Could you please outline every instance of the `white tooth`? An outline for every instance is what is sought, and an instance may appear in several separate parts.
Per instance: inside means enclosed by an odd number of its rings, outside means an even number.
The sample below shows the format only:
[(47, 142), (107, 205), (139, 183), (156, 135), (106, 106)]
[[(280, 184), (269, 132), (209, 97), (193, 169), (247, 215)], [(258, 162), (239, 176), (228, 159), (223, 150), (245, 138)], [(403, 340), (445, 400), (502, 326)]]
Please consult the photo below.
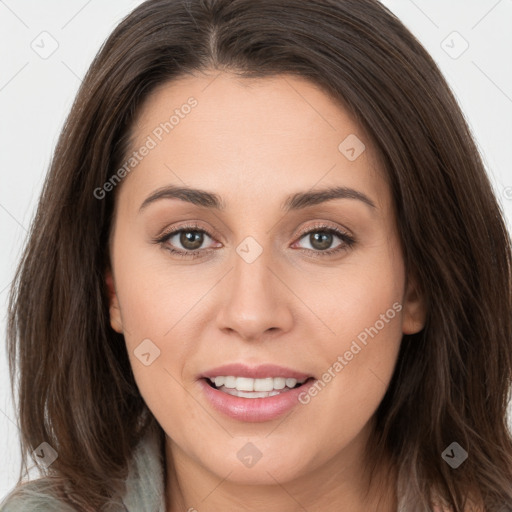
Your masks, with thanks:
[(269, 392), (273, 390), (274, 388), (274, 379), (270, 377), (269, 378), (259, 379), (254, 379), (254, 391), (262, 391)]
[(283, 389), (286, 385), (286, 379), (281, 377), (275, 377), (273, 380), (273, 388), (277, 390)]
[(241, 377), (237, 377), (236, 380), (236, 389), (240, 391), (254, 391), (254, 379), (250, 378)]
[(228, 376), (224, 377), (225, 380), (224, 385), (226, 388), (230, 388), (232, 389), (236, 387), (236, 377), (232, 376)]
[(246, 392), (269, 392), (273, 390), (281, 390), (286, 387), (291, 389), (295, 387), (297, 383), (303, 384), (307, 379), (303, 379), (299, 380), (294, 378), (274, 377), (255, 379), (243, 377), (229, 376), (218, 376), (208, 379), (218, 388), (224, 386), (229, 389), (235, 389)]
[(228, 389), (224, 387), (220, 389), (224, 393), (239, 397), (248, 398), (265, 398), (269, 397), (274, 396), (281, 393), (280, 391), (262, 392), (248, 392), (240, 391), (236, 389)]
[(286, 381), (286, 386), (290, 388), (293, 388), (297, 383), (297, 379), (293, 378), (287, 378)]

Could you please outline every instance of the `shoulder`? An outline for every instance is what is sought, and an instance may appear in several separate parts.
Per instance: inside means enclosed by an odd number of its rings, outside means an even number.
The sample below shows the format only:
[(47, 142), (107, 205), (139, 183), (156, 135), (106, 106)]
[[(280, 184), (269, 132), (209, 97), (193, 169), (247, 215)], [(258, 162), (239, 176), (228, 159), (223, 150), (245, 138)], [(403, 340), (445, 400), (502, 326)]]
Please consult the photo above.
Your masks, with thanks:
[(43, 480), (36, 480), (19, 485), (0, 502), (0, 512), (76, 512), (75, 509), (64, 503), (51, 494), (49, 484)]

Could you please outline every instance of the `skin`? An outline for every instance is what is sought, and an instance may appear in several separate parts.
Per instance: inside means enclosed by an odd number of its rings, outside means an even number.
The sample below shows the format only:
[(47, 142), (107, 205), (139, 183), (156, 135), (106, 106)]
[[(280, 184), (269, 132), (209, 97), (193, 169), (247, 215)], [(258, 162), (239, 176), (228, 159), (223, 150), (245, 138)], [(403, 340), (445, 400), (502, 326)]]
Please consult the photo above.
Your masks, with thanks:
[[(375, 483), (365, 497), (368, 478), (363, 451), (370, 437), (373, 416), (390, 382), (403, 333), (416, 333), (424, 327), (425, 307), (413, 280), (406, 278), (390, 190), (372, 142), (344, 108), (307, 80), (286, 75), (249, 80), (226, 73), (213, 72), (184, 77), (157, 89), (146, 101), (133, 128), (133, 150), (141, 146), (153, 130), (192, 95), (199, 103), (137, 166), (118, 187), (110, 247), (112, 271), (107, 273), (112, 328), (124, 334), (138, 389), (166, 434), (167, 512), (245, 510), (254, 512), (337, 511), (397, 511), (394, 485)], [(276, 420), (254, 423), (229, 418), (211, 407), (201, 392), (197, 376), (211, 367), (234, 362), (281, 364), (320, 378), (348, 350), (358, 334), (373, 325), (396, 302), (403, 307), (306, 406), (300, 404)], [(285, 214), (279, 207), (288, 195), (329, 186), (352, 187), (374, 201), (375, 209), (357, 199), (336, 199)], [(220, 195), (227, 208), (221, 212), (168, 197), (154, 202), (139, 212), (140, 204), (157, 189), (172, 184), (204, 189)], [(161, 244), (153, 242), (163, 231), (181, 226), (190, 220), (206, 231), (198, 258), (180, 258), (167, 251), (166, 246), (189, 251), (198, 245), (180, 243), (180, 234)], [(352, 235), (356, 243), (331, 256), (321, 254), (322, 246), (310, 235), (300, 235), (300, 229), (313, 230), (320, 221)], [(133, 352), (148, 337), (162, 351), (150, 366), (143, 365)], [(355, 134), (367, 148), (352, 162), (337, 147), (349, 134)], [(236, 251), (237, 246), (249, 235), (262, 247), (262, 254), (249, 265)], [(237, 459), (237, 452), (251, 441), (263, 455), (250, 469)], [(395, 476), (384, 459), (378, 462), (378, 475)], [(326, 250), (345, 244), (335, 234)]]

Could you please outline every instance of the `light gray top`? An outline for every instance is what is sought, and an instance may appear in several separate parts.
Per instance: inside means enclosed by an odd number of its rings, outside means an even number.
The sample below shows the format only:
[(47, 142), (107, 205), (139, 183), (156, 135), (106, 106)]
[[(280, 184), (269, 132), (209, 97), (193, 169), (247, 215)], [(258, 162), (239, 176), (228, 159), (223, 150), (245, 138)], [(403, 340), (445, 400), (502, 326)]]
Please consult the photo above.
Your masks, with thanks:
[[(118, 507), (119, 512), (165, 512), (164, 477), (164, 464), (160, 440), (155, 430), (150, 430), (136, 449), (126, 482), (126, 492), (122, 499), (123, 504)], [(7, 497), (0, 504), (0, 512), (77, 512), (72, 507), (65, 505), (44, 491), (36, 480), (25, 485), (23, 495), (11, 498)]]

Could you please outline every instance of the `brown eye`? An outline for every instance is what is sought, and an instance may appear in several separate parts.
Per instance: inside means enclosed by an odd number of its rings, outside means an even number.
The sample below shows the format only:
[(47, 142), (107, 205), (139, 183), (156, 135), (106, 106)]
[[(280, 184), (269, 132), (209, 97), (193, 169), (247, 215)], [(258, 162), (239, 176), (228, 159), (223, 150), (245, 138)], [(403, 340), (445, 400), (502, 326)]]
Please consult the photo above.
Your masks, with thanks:
[(309, 243), (309, 247), (306, 247), (306, 249), (318, 251), (327, 251), (334, 248), (331, 247), (335, 241), (335, 238), (342, 239), (341, 243), (338, 244), (335, 248), (336, 248), (340, 245), (342, 245), (345, 240), (342, 235), (329, 229), (317, 229), (308, 232), (301, 237), (301, 240), (305, 240)]
[(321, 250), (325, 250), (329, 249), (333, 241), (333, 235), (330, 233), (319, 231), (314, 233), (310, 233), (309, 236), (310, 243), (314, 249)]
[(179, 241), (183, 248), (187, 250), (196, 250), (200, 248), (203, 243), (204, 239), (204, 233), (199, 231), (187, 230), (182, 230), (179, 237)]
[[(315, 227), (304, 232), (296, 244), (300, 244), (302, 240), (308, 241), (309, 247), (303, 247), (301, 248), (313, 256), (328, 256), (336, 254), (341, 251), (350, 249), (355, 243), (355, 239), (346, 233), (336, 228), (328, 226), (315, 226)], [(336, 238), (340, 241), (333, 247)]]
[(174, 254), (182, 256), (193, 256), (195, 257), (211, 249), (209, 247), (202, 247), (209, 239), (211, 240), (210, 245), (214, 240), (209, 233), (202, 229), (194, 227), (186, 227), (186, 226), (167, 233), (155, 240), (157, 242)]

